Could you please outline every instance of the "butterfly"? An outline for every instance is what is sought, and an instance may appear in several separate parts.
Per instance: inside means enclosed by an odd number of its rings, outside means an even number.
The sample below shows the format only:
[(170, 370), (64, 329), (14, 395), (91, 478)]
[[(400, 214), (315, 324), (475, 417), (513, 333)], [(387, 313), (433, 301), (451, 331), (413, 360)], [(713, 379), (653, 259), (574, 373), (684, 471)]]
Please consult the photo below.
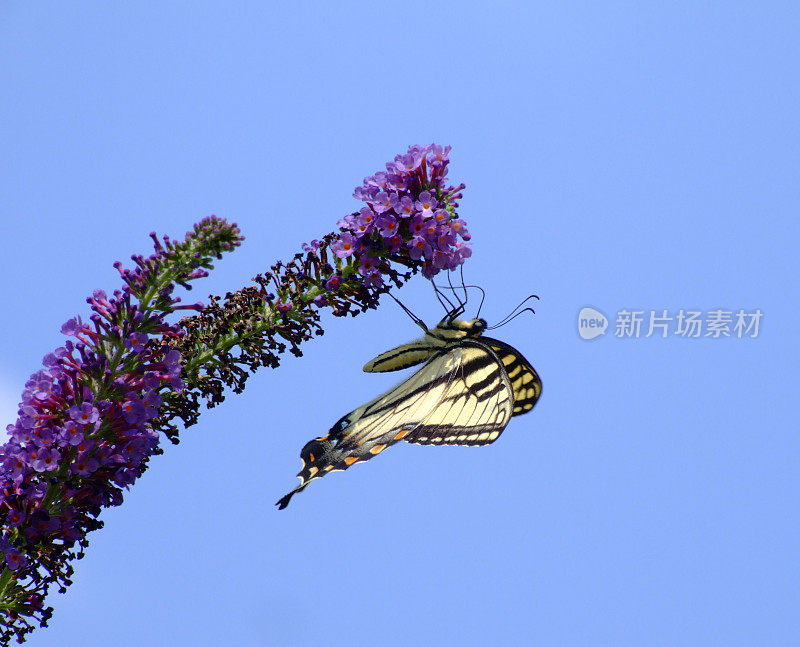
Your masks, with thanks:
[(512, 417), (529, 412), (540, 397), (542, 384), (537, 372), (518, 350), (499, 340), (483, 336), (488, 324), (484, 319), (460, 320), (464, 304), (454, 308), (431, 330), (400, 304), (425, 331), (424, 337), (379, 354), (362, 368), (366, 372), (389, 372), (423, 364), (416, 372), (398, 385), (345, 415), (333, 425), (327, 435), (309, 441), (301, 450), (302, 467), (298, 475), (302, 483), (275, 504), (283, 510), (294, 495), (306, 488), (310, 482), (332, 471), (344, 470), (357, 463), (367, 461), (401, 440), (421, 445), (486, 445), (496, 441)]

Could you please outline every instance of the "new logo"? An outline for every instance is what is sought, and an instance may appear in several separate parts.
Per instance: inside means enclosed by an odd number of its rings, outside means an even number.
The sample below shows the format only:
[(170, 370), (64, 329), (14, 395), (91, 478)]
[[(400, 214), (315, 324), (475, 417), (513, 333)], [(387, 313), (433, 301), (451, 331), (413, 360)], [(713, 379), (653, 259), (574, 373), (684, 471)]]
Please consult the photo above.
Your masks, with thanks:
[(578, 332), (582, 339), (589, 340), (593, 339), (601, 335), (605, 334), (608, 326), (608, 320), (603, 313), (591, 307), (588, 306), (581, 309), (578, 315)]

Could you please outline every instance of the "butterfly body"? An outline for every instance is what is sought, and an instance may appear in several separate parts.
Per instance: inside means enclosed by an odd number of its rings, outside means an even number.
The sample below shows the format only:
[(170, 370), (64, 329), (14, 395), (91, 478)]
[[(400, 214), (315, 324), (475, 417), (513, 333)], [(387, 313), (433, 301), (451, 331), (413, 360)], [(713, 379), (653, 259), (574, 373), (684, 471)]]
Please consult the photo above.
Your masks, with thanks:
[(302, 468), (299, 473), (300, 485), (276, 503), (280, 509), (285, 508), (292, 496), (306, 487), (310, 481), (332, 471), (346, 469), (356, 463), (368, 460), (401, 440), (418, 444), (486, 445), (496, 440), (512, 417), (530, 411), (541, 393), (541, 382), (535, 370), (519, 352), (504, 342), (482, 336), (487, 324), (483, 319), (459, 320), (451, 313), (419, 340), (396, 347), (379, 355), (364, 366), (365, 372), (388, 372), (423, 364), (415, 373), (393, 388), (342, 417), (325, 436), (310, 441), (301, 449)]

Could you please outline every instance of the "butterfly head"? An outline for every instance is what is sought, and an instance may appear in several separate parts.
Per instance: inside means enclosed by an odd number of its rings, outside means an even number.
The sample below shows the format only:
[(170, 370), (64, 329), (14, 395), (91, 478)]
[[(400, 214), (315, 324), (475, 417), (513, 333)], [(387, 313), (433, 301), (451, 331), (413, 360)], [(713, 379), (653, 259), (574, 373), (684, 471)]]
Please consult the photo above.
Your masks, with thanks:
[(448, 333), (448, 336), (455, 338), (472, 337), (478, 337), (483, 334), (487, 327), (487, 323), (484, 319), (480, 318), (469, 320), (463, 320), (447, 317), (437, 325), (437, 330)]

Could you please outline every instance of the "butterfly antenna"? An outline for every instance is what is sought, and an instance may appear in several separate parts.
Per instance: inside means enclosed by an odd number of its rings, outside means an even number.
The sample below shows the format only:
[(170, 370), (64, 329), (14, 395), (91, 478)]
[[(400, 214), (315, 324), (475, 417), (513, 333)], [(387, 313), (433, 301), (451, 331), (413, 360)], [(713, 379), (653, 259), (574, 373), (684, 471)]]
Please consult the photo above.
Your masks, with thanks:
[(532, 294), (527, 297), (514, 308), (511, 313), (505, 317), (502, 321), (486, 329), (488, 330), (497, 328), (504, 325), (509, 322), (524, 311), (530, 311), (535, 314), (533, 308), (529, 307), (522, 310), (518, 310), (528, 301), (534, 298), (539, 300), (539, 296)]
[(417, 316), (415, 314), (390, 292), (386, 292), (404, 311), (412, 320), (426, 332), (429, 331), (423, 320)]
[(493, 326), (485, 328), (488, 330), (492, 330), (511, 322), (514, 319), (523, 313), (529, 311), (535, 314), (535, 311), (530, 307), (526, 307), (508, 318), (502, 322)]

